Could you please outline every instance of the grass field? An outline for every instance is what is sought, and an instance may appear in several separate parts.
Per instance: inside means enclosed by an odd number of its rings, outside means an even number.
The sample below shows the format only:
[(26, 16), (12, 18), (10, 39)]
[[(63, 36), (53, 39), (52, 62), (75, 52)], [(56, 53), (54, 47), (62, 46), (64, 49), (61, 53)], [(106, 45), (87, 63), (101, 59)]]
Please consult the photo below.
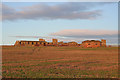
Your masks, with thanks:
[(70, 47), (9, 47), (5, 46), (7, 47), (2, 47), (2, 77), (5, 78), (117, 78), (118, 76), (118, 49), (117, 47), (113, 47), (105, 48), (104, 47), (98, 48), (88, 48)]

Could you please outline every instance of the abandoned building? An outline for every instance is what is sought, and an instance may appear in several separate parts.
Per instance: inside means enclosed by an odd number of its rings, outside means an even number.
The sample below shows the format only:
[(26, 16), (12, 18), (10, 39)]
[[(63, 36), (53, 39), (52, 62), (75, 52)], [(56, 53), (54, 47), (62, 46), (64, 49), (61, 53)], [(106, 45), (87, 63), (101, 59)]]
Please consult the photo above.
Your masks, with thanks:
[(68, 42), (68, 45), (71, 46), (78, 46), (78, 43), (76, 42)]
[(103, 46), (106, 47), (106, 40), (101, 39), (103, 40), (100, 41), (96, 40), (89, 40), (83, 41), (81, 45), (83, 47), (87, 47), (85, 48), (90, 47), (92, 48), (93, 46), (94, 48)]
[(102, 39), (101, 41), (95, 40), (88, 40), (84, 41), (80, 44), (79, 44), (76, 42), (72, 42), (64, 43), (63, 41), (59, 42), (58, 43), (58, 39), (52, 39), (52, 42), (48, 42), (44, 40), (46, 39), (39, 39), (39, 41), (16, 41), (15, 46), (75, 46), (87, 48), (94, 48), (103, 46), (106, 47), (106, 40)]

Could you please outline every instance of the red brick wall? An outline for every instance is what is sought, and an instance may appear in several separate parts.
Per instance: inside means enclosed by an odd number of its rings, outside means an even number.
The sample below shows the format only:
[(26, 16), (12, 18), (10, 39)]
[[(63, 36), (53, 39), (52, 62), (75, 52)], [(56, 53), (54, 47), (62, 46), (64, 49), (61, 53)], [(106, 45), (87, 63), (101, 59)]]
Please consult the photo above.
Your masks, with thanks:
[(102, 46), (101, 45), (101, 43), (99, 42), (84, 42), (83, 44), (82, 42), (82, 47), (86, 47), (87, 48), (89, 47), (94, 48)]

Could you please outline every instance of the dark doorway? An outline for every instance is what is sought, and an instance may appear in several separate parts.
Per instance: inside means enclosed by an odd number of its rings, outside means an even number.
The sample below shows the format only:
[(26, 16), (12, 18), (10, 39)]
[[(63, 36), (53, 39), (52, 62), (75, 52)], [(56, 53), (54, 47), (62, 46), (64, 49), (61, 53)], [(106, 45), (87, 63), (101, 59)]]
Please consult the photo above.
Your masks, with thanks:
[(44, 45), (45, 46), (46, 46), (45, 42)]

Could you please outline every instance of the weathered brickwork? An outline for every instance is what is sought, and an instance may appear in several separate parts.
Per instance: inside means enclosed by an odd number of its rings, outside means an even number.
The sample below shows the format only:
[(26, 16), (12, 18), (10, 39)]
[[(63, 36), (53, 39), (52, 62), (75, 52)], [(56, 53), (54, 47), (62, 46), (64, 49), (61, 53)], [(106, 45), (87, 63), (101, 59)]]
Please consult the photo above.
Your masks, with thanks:
[(106, 46), (106, 40), (102, 39), (101, 42), (101, 46), (107, 47)]
[(78, 46), (78, 43), (76, 42), (68, 42), (68, 45), (71, 46)]
[(39, 39), (39, 41), (45, 41), (45, 39)]
[(87, 48), (93, 48), (102, 47), (102, 46), (106, 47), (106, 40), (102, 39), (101, 41), (95, 40), (88, 40), (84, 41), (80, 44), (79, 44), (76, 42), (72, 42), (64, 43), (63, 41), (59, 42), (58, 41), (57, 39), (52, 39), (52, 42), (47, 42), (43, 39), (39, 39), (39, 41), (16, 41), (15, 46), (75, 46)]
[(89, 48), (87, 47), (92, 47), (90, 48), (94, 47), (97, 48), (95, 47), (100, 47), (101, 45), (101, 41), (99, 41), (87, 40), (88, 41), (83, 41), (81, 46), (84, 47)]
[(53, 46), (54, 45), (58, 45), (58, 40), (56, 39), (52, 39)]
[(87, 40), (82, 42), (81, 47), (86, 47), (86, 48), (90, 47), (93, 48), (102, 47), (102, 46), (106, 47), (106, 40), (101, 39), (103, 40), (100, 41), (96, 40)]
[(45, 46), (45, 43), (47, 42), (43, 41), (16, 41), (15, 45), (18, 46)]

